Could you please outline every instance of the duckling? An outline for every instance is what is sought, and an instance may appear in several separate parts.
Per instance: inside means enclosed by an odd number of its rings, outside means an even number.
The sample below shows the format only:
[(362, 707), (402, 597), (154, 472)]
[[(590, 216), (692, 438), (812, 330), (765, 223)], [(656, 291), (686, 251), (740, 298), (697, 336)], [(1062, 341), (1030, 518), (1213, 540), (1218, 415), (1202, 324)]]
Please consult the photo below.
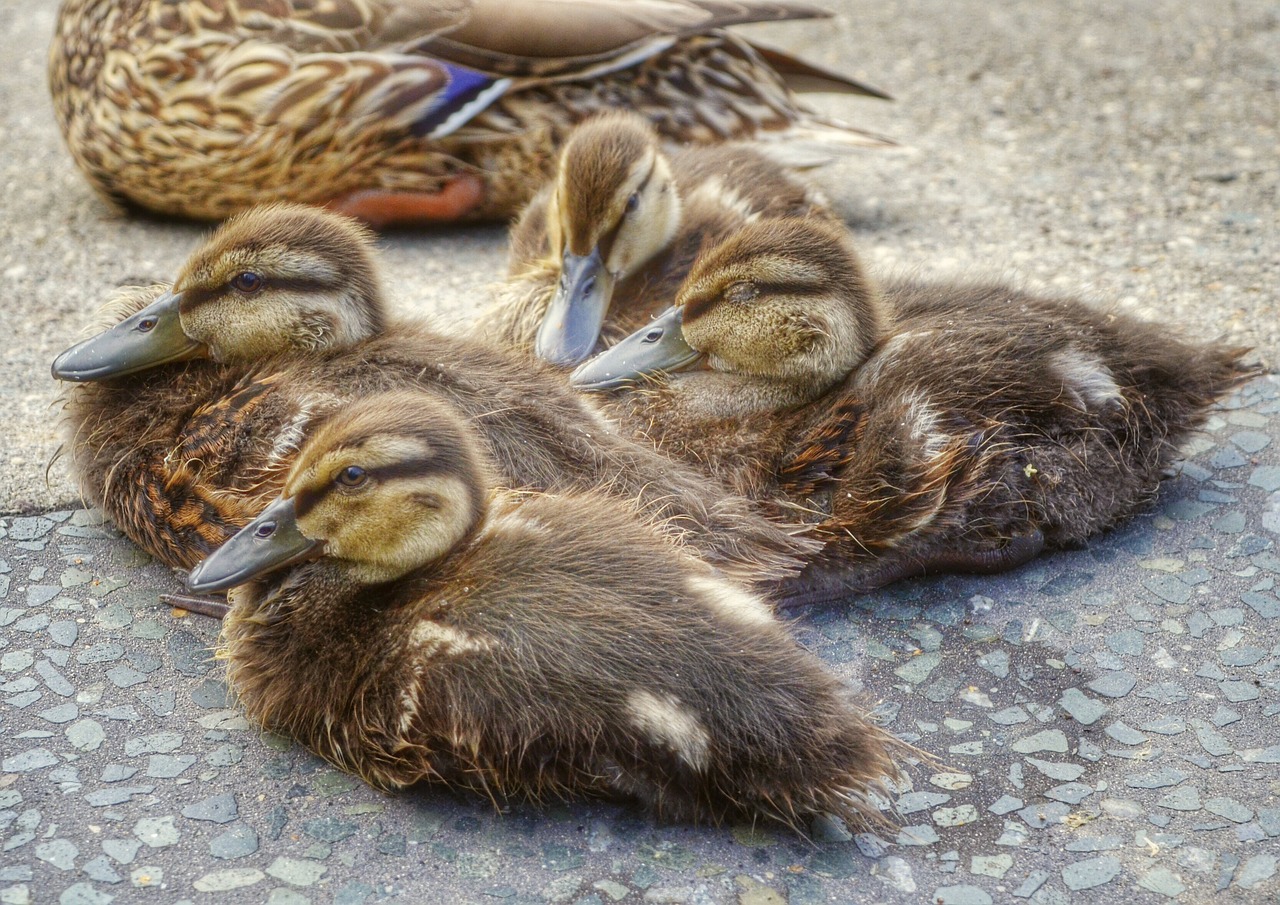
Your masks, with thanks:
[(723, 570), (744, 580), (793, 571), (810, 543), (766, 521), (755, 508), (691, 469), (681, 469), (650, 448), (621, 437), (548, 368), (509, 351), (438, 334), (424, 326), (388, 321), (370, 233), (352, 220), (318, 208), (282, 204), (255, 209), (227, 222), (190, 257), (172, 286), (129, 292), (134, 311), (114, 327), (64, 352), (53, 364), (54, 377), (83, 382), (69, 394), (70, 449), (84, 494), (145, 550), (170, 565), (188, 567), (217, 547), (277, 494), (306, 425), (342, 405), (397, 386), (424, 387), (474, 422), (503, 480), (511, 487), (541, 490), (604, 488), (606, 492), (635, 500)]
[(622, 111), (598, 115), (574, 130), (561, 153), (555, 177), (527, 207), (511, 231), (511, 270), (490, 311), (477, 321), (479, 329), (517, 347), (533, 346), (540, 357), (558, 365), (577, 364), (589, 355), (602, 337), (606, 343), (622, 338), (668, 306), (701, 247), (760, 217), (801, 216), (832, 218), (822, 194), (761, 149), (740, 144), (663, 149), (659, 132), (639, 115)]
[(73, 158), (94, 187), (110, 199), (174, 216), (219, 220), (259, 203), (278, 200), (332, 205), (375, 226), (512, 216), (541, 184), (568, 129), (597, 110), (621, 107), (640, 111), (673, 141), (708, 143), (755, 136), (779, 142), (816, 140), (849, 147), (885, 147), (894, 143), (814, 114), (797, 96), (796, 91), (833, 91), (888, 98), (882, 91), (723, 31), (734, 24), (828, 16), (816, 6), (770, 0), (651, 0), (641, 5), (625, 0), (334, 0), (324, 3), (226, 3), (221, 0), (133, 0), (63, 0), (50, 52), (49, 79), (55, 114)]
[(433, 395), (403, 390), (373, 395), (312, 424), (275, 502), (189, 574), (193, 591), (236, 589), (223, 631), (229, 681), (253, 720), (300, 740), (330, 762), (380, 788), (400, 788), (422, 781), (444, 782), (500, 799), (603, 795), (637, 800), (663, 818), (721, 821), (733, 817), (767, 817), (798, 828), (803, 817), (825, 811), (862, 824), (879, 816), (871, 799), (897, 771), (893, 756), (906, 748), (863, 716), (842, 684), (793, 641), (763, 600), (722, 579), (621, 500), (586, 491), (555, 494), (513, 492), (496, 485), (473, 426)]
[(584, 389), (618, 389), (605, 410), (634, 434), (716, 475), (737, 492), (809, 515), (815, 535), (828, 542), (790, 589), (800, 598), (819, 599), (936, 571), (997, 571), (1023, 563), (1043, 549), (1073, 546), (1128, 517), (1150, 501), (1185, 437), (1203, 423), (1208, 407), (1247, 376), (1242, 348), (1183, 342), (1167, 328), (1069, 300), (1045, 298), (1000, 285), (954, 285), (890, 279), (879, 290), (865, 277), (845, 231), (820, 222), (795, 219), (752, 223), (697, 259), (670, 312), (575, 371), (570, 382)]

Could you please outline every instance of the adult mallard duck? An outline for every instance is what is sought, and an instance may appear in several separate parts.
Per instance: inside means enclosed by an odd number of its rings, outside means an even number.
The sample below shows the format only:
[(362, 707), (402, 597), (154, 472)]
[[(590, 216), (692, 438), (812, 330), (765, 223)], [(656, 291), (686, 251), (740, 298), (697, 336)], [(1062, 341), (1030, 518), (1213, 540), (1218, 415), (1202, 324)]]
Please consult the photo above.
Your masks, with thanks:
[(1205, 419), (1207, 408), (1242, 379), (1241, 348), (1185, 343), (1163, 326), (1001, 286), (888, 281), (878, 290), (864, 275), (844, 230), (814, 221), (782, 220), (749, 225), (698, 259), (669, 312), (573, 372), (572, 383), (587, 389), (618, 389), (605, 409), (625, 427), (675, 456), (699, 464), (750, 498), (778, 500), (789, 517), (804, 511), (827, 545), (793, 587), (811, 597), (865, 589), (914, 574), (948, 570), (993, 571), (1020, 564), (1044, 548), (1074, 545), (1129, 516), (1152, 498), (1181, 441)]
[(311, 426), (276, 501), (189, 575), (193, 591), (215, 591), (238, 585), (223, 631), (229, 681), (253, 719), (296, 738), (330, 761), (385, 789), (434, 780), (476, 790), (496, 800), (593, 794), (637, 799), (661, 816), (681, 819), (772, 818), (797, 827), (805, 816), (827, 811), (858, 822), (878, 815), (869, 798), (896, 769), (893, 759), (904, 747), (862, 716), (842, 684), (793, 641), (762, 600), (722, 580), (621, 499), (585, 492), (546, 495), (512, 492), (498, 485), (473, 427), (433, 395), (398, 390), (357, 400)]
[(759, 148), (739, 143), (666, 149), (653, 126), (635, 113), (616, 112), (597, 115), (572, 131), (558, 160), (554, 177), (525, 209), (511, 232), (511, 270), (491, 309), (477, 320), (478, 329), (516, 347), (534, 348), (539, 356), (558, 365), (578, 364), (603, 342), (617, 341), (669, 305), (700, 249), (756, 218), (788, 216), (832, 217), (821, 194)]
[(678, 468), (655, 451), (619, 436), (548, 368), (515, 353), (438, 334), (421, 325), (388, 323), (371, 235), (352, 220), (318, 208), (283, 204), (253, 210), (227, 222), (191, 256), (173, 285), (129, 292), (129, 317), (57, 357), (54, 377), (82, 382), (69, 393), (70, 449), (83, 492), (135, 542), (168, 564), (190, 566), (230, 536), (278, 492), (305, 425), (345, 402), (398, 386), (425, 387), (474, 422), (507, 486), (542, 490), (597, 488), (635, 500), (725, 571), (748, 580), (796, 568), (795, 558), (808, 544), (765, 521), (746, 501), (734, 498), (693, 470)]
[(57, 118), (76, 163), (98, 190), (110, 198), (170, 215), (220, 219), (258, 203), (283, 200), (330, 205), (375, 225), (512, 216), (542, 183), (565, 131), (592, 112), (617, 106), (644, 112), (669, 139), (682, 142), (716, 142), (735, 137), (798, 138), (857, 145), (889, 143), (810, 114), (790, 87), (884, 95), (877, 90), (732, 35), (723, 27), (739, 23), (825, 16), (819, 8), (787, 0), (335, 0), (326, 3), (140, 0), (64, 0), (51, 50), (50, 82)]

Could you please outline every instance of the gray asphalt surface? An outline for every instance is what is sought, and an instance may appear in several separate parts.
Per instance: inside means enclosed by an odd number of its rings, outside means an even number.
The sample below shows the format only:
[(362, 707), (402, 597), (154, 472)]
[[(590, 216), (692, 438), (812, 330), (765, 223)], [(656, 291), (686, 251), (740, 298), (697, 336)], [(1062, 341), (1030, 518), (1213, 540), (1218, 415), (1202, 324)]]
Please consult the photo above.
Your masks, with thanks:
[[(198, 902), (721, 903), (760, 905), (865, 902), (1276, 902), (1280, 889), (1280, 564), (1280, 382), (1259, 379), (1217, 414), (1152, 512), (1083, 550), (1043, 558), (1008, 576), (915, 582), (846, 605), (798, 613), (796, 635), (880, 707), (893, 730), (943, 759), (946, 767), (918, 768), (897, 807), (902, 831), (850, 836), (841, 826), (815, 825), (813, 843), (771, 829), (661, 827), (619, 806), (583, 803), (497, 813), (485, 802), (428, 791), (386, 797), (326, 767), (284, 739), (258, 734), (239, 715), (209, 657), (217, 626), (158, 605), (180, 582), (85, 511), (60, 466), (43, 475), (56, 441), (48, 365), (113, 285), (170, 276), (204, 228), (121, 217), (88, 191), (62, 147), (45, 98), (44, 56), (55, 3), (0, 0), (0, 120), (4, 152), (0, 254), (6, 351), (0, 360), (5, 467), (0, 473), (0, 602), (0, 903)], [(768, 39), (891, 89), (898, 103), (830, 99), (823, 109), (912, 144), (913, 153), (860, 155), (821, 174), (874, 268), (909, 268), (935, 277), (999, 275), (1119, 304), (1205, 337), (1229, 335), (1278, 362), (1280, 10), (1274, 3), (838, 2), (835, 23), (767, 29)], [(431, 310), (447, 325), (468, 318), (503, 265), (499, 227), (385, 238), (387, 268), (402, 310)]]

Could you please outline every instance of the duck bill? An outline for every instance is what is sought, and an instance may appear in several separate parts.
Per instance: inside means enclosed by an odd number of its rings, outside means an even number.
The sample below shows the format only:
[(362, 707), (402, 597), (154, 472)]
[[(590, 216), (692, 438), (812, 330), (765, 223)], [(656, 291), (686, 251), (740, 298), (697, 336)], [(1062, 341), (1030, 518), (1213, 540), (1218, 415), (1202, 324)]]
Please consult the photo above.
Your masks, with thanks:
[(537, 334), (535, 348), (538, 356), (556, 365), (565, 366), (577, 364), (587, 358), (595, 347), (609, 307), (615, 280), (604, 264), (598, 245), (589, 255), (582, 256), (566, 251), (563, 260), (560, 281)]
[(602, 391), (619, 387), (643, 375), (663, 371), (678, 371), (689, 367), (701, 359), (702, 355), (685, 341), (681, 327), (683, 308), (672, 307), (620, 342), (576, 368), (570, 376), (570, 384), (579, 390)]
[(57, 357), (52, 366), (52, 374), (56, 379), (79, 382), (102, 380), (131, 374), (167, 363), (189, 359), (200, 353), (203, 345), (190, 338), (183, 332), (179, 314), (182, 293), (167, 292), (153, 303), (107, 330), (68, 349)]
[(294, 499), (280, 498), (188, 573), (187, 585), (192, 591), (201, 592), (223, 591), (283, 567), (318, 556), (322, 551), (322, 542), (305, 537), (298, 528)]

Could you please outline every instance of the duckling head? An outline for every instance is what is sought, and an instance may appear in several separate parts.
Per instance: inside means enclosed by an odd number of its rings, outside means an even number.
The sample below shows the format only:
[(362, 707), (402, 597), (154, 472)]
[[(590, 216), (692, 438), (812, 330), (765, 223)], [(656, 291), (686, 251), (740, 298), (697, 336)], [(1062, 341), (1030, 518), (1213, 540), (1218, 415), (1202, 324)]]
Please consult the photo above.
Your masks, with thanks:
[(536, 338), (537, 355), (559, 365), (575, 364), (585, 358), (595, 345), (610, 304), (614, 286), (631, 275), (670, 245), (680, 224), (681, 206), (672, 171), (653, 126), (636, 113), (614, 112), (591, 118), (572, 133), (562, 153), (547, 216), (551, 253), (560, 259), (560, 279)]
[(883, 334), (885, 321), (879, 295), (867, 279), (845, 233), (838, 227), (814, 219), (756, 220), (699, 255), (669, 311), (575, 371), (570, 382), (583, 389), (607, 389), (654, 371), (677, 371), (694, 367), (752, 378), (787, 388), (788, 398), (797, 401), (816, 397), (864, 361)]
[(173, 361), (202, 357), (228, 362), (249, 362), (283, 351), (340, 348), (382, 331), (386, 320), (370, 232), (351, 219), (318, 208), (292, 204), (274, 204), (255, 208), (227, 221), (188, 259), (171, 288), (148, 306), (104, 332), (69, 349), (54, 361), (53, 376), (68, 380), (97, 380), (129, 374)]
[(443, 558), (472, 532), (485, 513), (489, 483), (486, 469), (467, 423), (445, 404), (418, 391), (399, 391), (379, 394), (340, 409), (322, 423), (301, 448), (279, 498), (250, 523), (192, 571), (187, 582), (193, 590), (223, 590), (296, 562), (322, 556), (338, 564), (360, 584), (380, 584)]

